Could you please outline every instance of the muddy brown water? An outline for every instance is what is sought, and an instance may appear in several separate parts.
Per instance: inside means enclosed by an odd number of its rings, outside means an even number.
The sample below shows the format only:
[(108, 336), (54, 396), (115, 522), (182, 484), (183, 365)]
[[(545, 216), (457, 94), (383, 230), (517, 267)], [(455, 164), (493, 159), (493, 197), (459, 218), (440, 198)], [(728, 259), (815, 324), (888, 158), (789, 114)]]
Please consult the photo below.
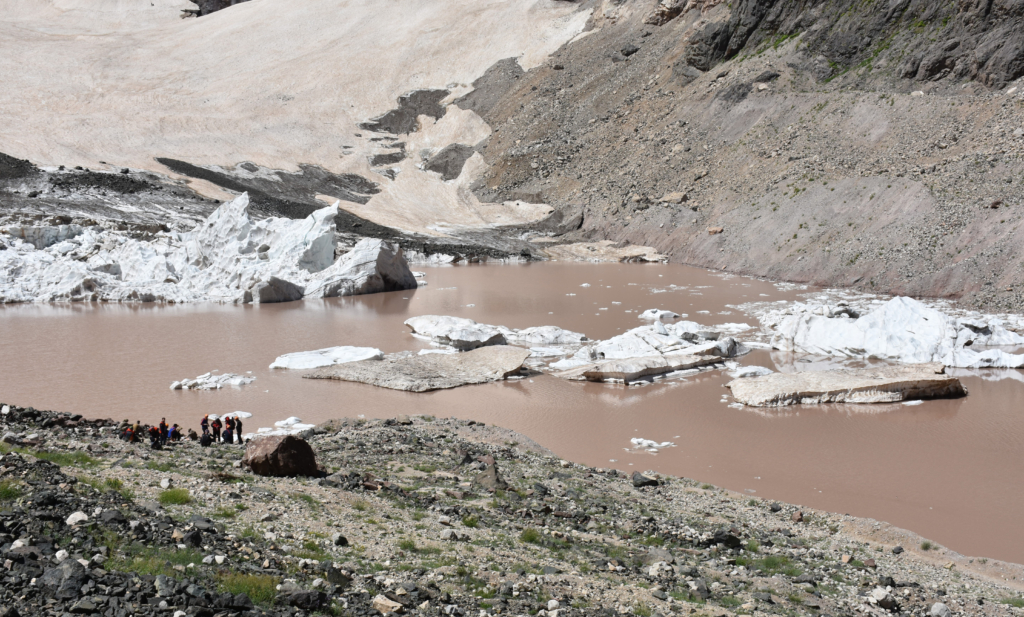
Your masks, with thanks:
[[(314, 423), (337, 417), (392, 417), (401, 413), (459, 417), (501, 425), (526, 434), (564, 458), (595, 466), (655, 471), (688, 477), (756, 496), (887, 521), (966, 554), (1024, 563), (1024, 534), (1019, 526), (1024, 505), (1024, 382), (1017, 379), (987, 380), (997, 373), (968, 372), (963, 378), (971, 395), (959, 400), (929, 401), (917, 406), (803, 406), (774, 411), (729, 408), (722, 398), (729, 377), (717, 371), (643, 387), (572, 383), (546, 376), (423, 394), (390, 391), (361, 384), (301, 379), (301, 371), (269, 370), (268, 365), (280, 354), (339, 345), (373, 346), (388, 352), (429, 347), (411, 336), (402, 321), (418, 314), (448, 314), (517, 328), (550, 324), (586, 333), (592, 339), (606, 338), (640, 324), (637, 313), (650, 307), (674, 310), (704, 324), (757, 321), (726, 305), (758, 300), (794, 300), (801, 291), (781, 291), (769, 283), (679, 266), (547, 263), (527, 265), (425, 268), (429, 285), (413, 291), (255, 307), (211, 305), (13, 305), (0, 308), (0, 401), (116, 419), (155, 421), (162, 417), (196, 429), (203, 413), (251, 412), (247, 432), (293, 415)], [(212, 391), (170, 391), (169, 383), (213, 370), (255, 374), (258, 380), (249, 386)], [(632, 436), (677, 444), (655, 454), (629, 450)], [(768, 351), (755, 351), (741, 361), (776, 368)]]

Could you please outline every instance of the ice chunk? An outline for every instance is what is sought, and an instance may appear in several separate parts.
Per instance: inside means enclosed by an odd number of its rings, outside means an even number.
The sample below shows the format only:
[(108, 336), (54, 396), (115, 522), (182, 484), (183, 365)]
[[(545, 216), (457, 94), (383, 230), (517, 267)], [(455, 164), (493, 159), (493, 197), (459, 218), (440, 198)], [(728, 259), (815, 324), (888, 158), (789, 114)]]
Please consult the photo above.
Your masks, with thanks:
[(297, 352), (285, 354), (276, 358), (269, 368), (300, 369), (310, 369), (324, 367), (347, 362), (366, 360), (381, 360), (384, 356), (382, 351), (378, 349), (365, 347), (338, 346), (311, 351)]

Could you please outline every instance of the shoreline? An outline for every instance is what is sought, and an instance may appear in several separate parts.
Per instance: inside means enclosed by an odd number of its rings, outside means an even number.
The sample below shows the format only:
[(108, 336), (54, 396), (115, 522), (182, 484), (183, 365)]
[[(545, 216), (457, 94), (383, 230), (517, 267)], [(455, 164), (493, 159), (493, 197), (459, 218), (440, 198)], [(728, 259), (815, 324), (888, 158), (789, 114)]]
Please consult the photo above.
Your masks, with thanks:
[[(321, 594), (342, 614), (364, 614), (379, 596), (399, 604), (415, 591), (418, 602), (401, 609), (412, 614), (437, 614), (440, 606), (455, 606), (463, 614), (541, 614), (550, 598), (560, 603), (548, 615), (593, 615), (599, 606), (639, 614), (851, 614), (852, 610), (882, 615), (892, 599), (901, 613), (926, 614), (939, 601), (958, 615), (1020, 615), (1021, 609), (1001, 603), (1024, 593), (1024, 565), (963, 556), (939, 546), (924, 552), (920, 536), (878, 521), (803, 508), (725, 490), (688, 479), (586, 467), (562, 460), (526, 437), (509, 430), (472, 421), (399, 416), (388, 420), (334, 419), (305, 433), (327, 475), (321, 479), (260, 477), (239, 468), (243, 447), (222, 445), (207, 449), (187, 441), (158, 450), (112, 438), (114, 423), (45, 411), (29, 419), (23, 408), (13, 408), (1, 419), (4, 435), (32, 426), (37, 439), (21, 447), (20, 461), (33, 461), (32, 452), (57, 461), (63, 474), (79, 478), (64, 498), (88, 499), (97, 485), (107, 502), (116, 501), (124, 519), (156, 517), (172, 545), (197, 524), (227, 544), (203, 550), (213, 568), (196, 563), (171, 572), (223, 584), (225, 569), (282, 581), (273, 601), (253, 611), (273, 611), (297, 592)], [(135, 567), (129, 548), (112, 545), (107, 553), (119, 564)], [(6, 443), (0, 481), (9, 481), (22, 462), (12, 464)], [(187, 491), (192, 503), (175, 505), (164, 496), (174, 489)], [(32, 502), (39, 489), (23, 485), (15, 507)], [(87, 508), (86, 516), (102, 527), (108, 515)], [(10, 554), (14, 539), (9, 533), (3, 547)], [(323, 566), (340, 582), (328, 583)], [(52, 526), (61, 530), (65, 511)], [(59, 549), (56, 532), (50, 550)]]

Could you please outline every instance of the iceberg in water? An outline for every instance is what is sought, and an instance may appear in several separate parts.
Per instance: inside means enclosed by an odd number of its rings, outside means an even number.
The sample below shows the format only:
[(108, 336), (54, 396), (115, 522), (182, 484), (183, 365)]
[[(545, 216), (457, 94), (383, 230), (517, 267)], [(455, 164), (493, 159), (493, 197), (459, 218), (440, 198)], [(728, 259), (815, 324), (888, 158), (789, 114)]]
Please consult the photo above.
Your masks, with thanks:
[(331, 366), (337, 364), (366, 360), (382, 360), (384, 356), (383, 352), (379, 349), (363, 347), (338, 346), (313, 351), (297, 352), (282, 355), (276, 358), (269, 368), (300, 369), (310, 369)]
[(952, 317), (911, 298), (895, 297), (869, 313), (859, 317), (821, 315), (809, 312), (787, 316), (778, 323), (770, 344), (774, 349), (819, 355), (885, 359), (908, 363), (939, 362), (949, 367), (972, 368), (1024, 368), (1024, 354), (1012, 354), (996, 349), (974, 351), (978, 346), (1024, 346), (1024, 337), (1004, 328), (998, 319), (985, 320)]
[(40, 301), (150, 301), (178, 302), (211, 301), (242, 303), (281, 302), (301, 299), (343, 296), (416, 288), (417, 283), (399, 247), (377, 239), (362, 239), (350, 251), (336, 258), (335, 205), (320, 209), (300, 220), (273, 217), (255, 221), (250, 215), (248, 194), (244, 194), (220, 207), (190, 232), (160, 233), (152, 240), (137, 240), (122, 233), (98, 228), (6, 228), (8, 249), (0, 251), (0, 303)]

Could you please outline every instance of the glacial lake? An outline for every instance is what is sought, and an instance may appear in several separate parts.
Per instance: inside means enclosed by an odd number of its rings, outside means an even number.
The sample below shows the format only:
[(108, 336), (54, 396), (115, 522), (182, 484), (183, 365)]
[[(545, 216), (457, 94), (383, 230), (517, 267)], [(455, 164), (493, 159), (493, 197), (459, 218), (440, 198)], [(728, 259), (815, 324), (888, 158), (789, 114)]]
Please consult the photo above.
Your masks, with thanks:
[[(392, 391), (361, 384), (301, 379), (303, 371), (271, 370), (267, 366), (280, 354), (343, 345), (378, 347), (386, 353), (430, 347), (411, 335), (403, 320), (420, 314), (452, 315), (517, 328), (551, 324), (586, 334), (592, 340), (605, 339), (642, 324), (637, 315), (645, 309), (660, 308), (688, 314), (687, 319), (711, 326), (728, 322), (758, 323), (731, 306), (753, 301), (792, 301), (813, 290), (796, 290), (766, 282), (676, 265), (544, 263), (419, 268), (429, 285), (411, 291), (263, 306), (65, 304), (0, 306), (0, 402), (104, 417), (155, 422), (161, 417), (195, 429), (203, 413), (252, 412), (244, 427), (247, 433), (293, 415), (313, 424), (335, 417), (387, 418), (405, 413), (471, 419), (518, 430), (567, 459), (598, 467), (654, 471), (688, 477), (754, 496), (886, 521), (966, 554), (1024, 563), (1024, 537), (1019, 524), (1024, 505), (1024, 374), (1020, 371), (958, 371), (970, 396), (920, 404), (796, 406), (775, 410), (730, 407), (724, 371), (712, 371), (640, 387), (570, 382), (547, 376), (420, 394)], [(254, 384), (213, 391), (170, 391), (170, 382), (214, 371), (256, 375)], [(738, 361), (777, 369), (782, 356), (758, 349)], [(653, 453), (631, 447), (635, 437), (676, 444)]]

